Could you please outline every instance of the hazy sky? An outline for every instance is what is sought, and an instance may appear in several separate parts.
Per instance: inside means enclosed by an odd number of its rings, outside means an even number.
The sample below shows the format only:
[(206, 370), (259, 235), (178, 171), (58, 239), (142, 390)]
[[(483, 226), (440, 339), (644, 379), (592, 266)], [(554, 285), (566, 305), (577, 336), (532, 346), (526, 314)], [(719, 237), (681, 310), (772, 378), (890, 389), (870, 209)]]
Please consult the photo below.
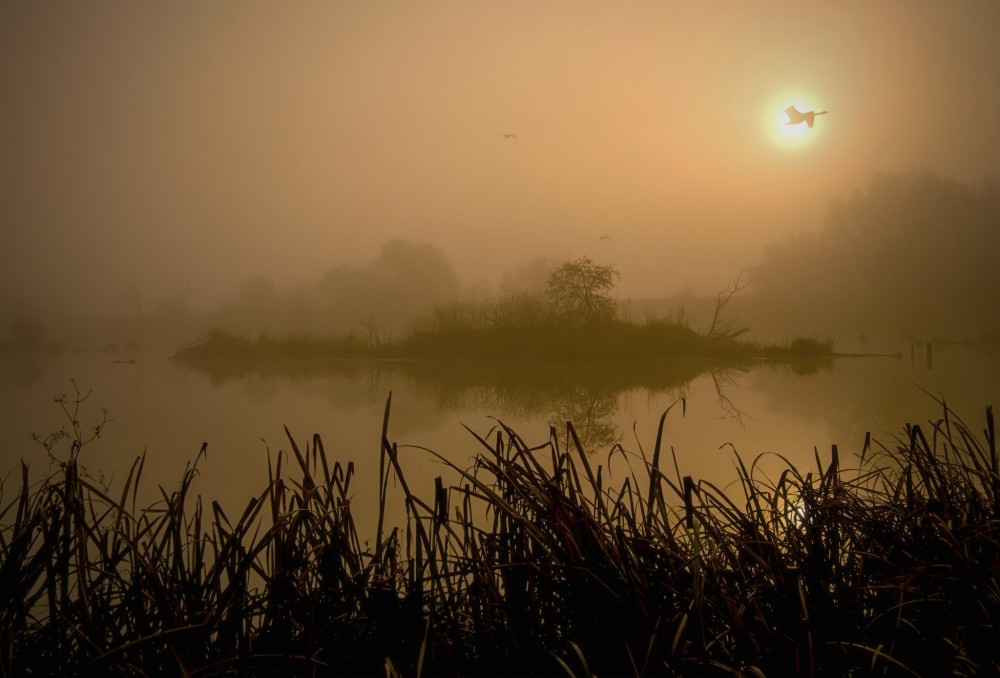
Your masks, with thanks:
[[(730, 1), (527, 2), (9, 2), (0, 3), (0, 272), (4, 304), (71, 304), (128, 312), (126, 288), (133, 287), (149, 302), (184, 289), (207, 304), (235, 294), (240, 281), (258, 272), (280, 283), (317, 278), (336, 262), (365, 264), (389, 237), (430, 242), (443, 248), (464, 280), (493, 279), (538, 254), (563, 259), (587, 255), (620, 268), (622, 295), (659, 296), (689, 287), (714, 293), (774, 240), (817, 227), (830, 199), (864, 186), (873, 174), (921, 167), (970, 183), (998, 173), (1000, 162), (1000, 1)], [(777, 134), (780, 111), (793, 100), (827, 110), (806, 139), (790, 140)]]

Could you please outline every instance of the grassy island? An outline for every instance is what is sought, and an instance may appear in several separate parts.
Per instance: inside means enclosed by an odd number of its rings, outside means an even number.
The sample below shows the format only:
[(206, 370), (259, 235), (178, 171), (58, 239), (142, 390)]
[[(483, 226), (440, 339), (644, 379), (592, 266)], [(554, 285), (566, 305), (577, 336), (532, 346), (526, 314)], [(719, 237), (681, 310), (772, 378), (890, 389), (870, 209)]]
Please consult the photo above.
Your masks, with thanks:
[(610, 293), (618, 274), (613, 267), (598, 265), (586, 257), (562, 264), (551, 273), (545, 293), (513, 292), (481, 302), (457, 302), (439, 305), (416, 320), (408, 332), (400, 338), (388, 338), (371, 318), (363, 333), (355, 331), (336, 337), (293, 335), (280, 338), (260, 336), (255, 339), (217, 330), (175, 353), (175, 360), (196, 366), (219, 360), (284, 361), (354, 359), (385, 360), (455, 359), (494, 359), (632, 362), (666, 358), (759, 359), (822, 358), (833, 356), (832, 339), (800, 338), (774, 345), (740, 340), (748, 329), (725, 314), (726, 305), (745, 284), (738, 278), (720, 295), (710, 326), (702, 333), (692, 328), (682, 311), (670, 319), (647, 319), (641, 324), (623, 320)]
[(355, 333), (331, 337), (319, 337), (299, 334), (282, 337), (260, 336), (253, 338), (215, 329), (201, 339), (177, 351), (173, 357), (176, 361), (196, 366), (220, 360), (265, 361), (341, 360), (502, 359), (568, 361), (630, 362), (669, 358), (733, 360), (813, 358), (828, 358), (834, 355), (833, 341), (814, 338), (799, 338), (783, 343), (766, 344), (705, 336), (683, 325), (664, 323), (635, 324), (617, 321), (597, 325), (567, 326), (557, 324), (489, 328), (458, 327), (417, 330), (398, 340), (369, 340)]

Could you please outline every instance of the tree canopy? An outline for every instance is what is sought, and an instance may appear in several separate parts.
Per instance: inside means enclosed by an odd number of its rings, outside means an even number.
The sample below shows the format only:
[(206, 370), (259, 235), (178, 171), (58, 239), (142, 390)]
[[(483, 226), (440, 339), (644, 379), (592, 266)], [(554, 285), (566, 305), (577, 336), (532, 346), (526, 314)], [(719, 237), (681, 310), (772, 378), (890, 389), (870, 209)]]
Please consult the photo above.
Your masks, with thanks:
[(575, 323), (585, 323), (612, 319), (616, 316), (617, 302), (609, 295), (621, 275), (613, 266), (597, 264), (586, 256), (575, 260), (564, 262), (550, 274), (545, 292), (546, 297), (556, 310), (568, 320)]

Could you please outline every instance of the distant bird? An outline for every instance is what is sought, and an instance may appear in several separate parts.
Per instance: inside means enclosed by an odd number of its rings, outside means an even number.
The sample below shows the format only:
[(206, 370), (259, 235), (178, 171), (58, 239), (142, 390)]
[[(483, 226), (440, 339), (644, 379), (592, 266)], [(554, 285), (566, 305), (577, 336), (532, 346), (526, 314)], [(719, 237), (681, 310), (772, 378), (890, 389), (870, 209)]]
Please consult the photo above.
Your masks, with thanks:
[(610, 236), (608, 235), (604, 235), (600, 237), (601, 242), (602, 241), (609, 240), (610, 238)]
[(798, 111), (793, 104), (784, 110), (789, 119), (786, 125), (792, 125), (799, 124), (802, 122), (806, 122), (811, 129), (814, 125), (815, 116), (829, 113), (827, 111), (813, 112), (814, 111), (802, 112)]
[(515, 134), (512, 133), (508, 134), (503, 134), (502, 137), (506, 139), (511, 139), (518, 140), (518, 138)]

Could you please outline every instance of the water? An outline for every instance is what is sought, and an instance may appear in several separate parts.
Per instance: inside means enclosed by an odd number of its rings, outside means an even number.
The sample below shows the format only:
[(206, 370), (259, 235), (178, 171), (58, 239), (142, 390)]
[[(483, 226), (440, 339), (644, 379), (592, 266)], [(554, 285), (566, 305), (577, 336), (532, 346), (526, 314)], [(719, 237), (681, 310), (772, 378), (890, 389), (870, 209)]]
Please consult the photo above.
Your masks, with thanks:
[(0, 469), (11, 470), (21, 458), (29, 462), (33, 478), (41, 478), (49, 464), (45, 450), (32, 440), (32, 434), (49, 434), (68, 423), (52, 396), (61, 393), (74, 394), (71, 377), (88, 396), (78, 417), (85, 430), (100, 423), (104, 407), (111, 417), (100, 438), (85, 447), (80, 459), (92, 479), (119, 488), (134, 458), (146, 452), (142, 501), (157, 500), (161, 484), (169, 491), (205, 442), (209, 448), (194, 489), (236, 514), (266, 486), (268, 461), (290, 447), (284, 426), (303, 447), (315, 432), (321, 435), (329, 458), (356, 463), (355, 511), (362, 526), (371, 522), (376, 498), (381, 426), (387, 398), (392, 393), (388, 438), (399, 444), (410, 486), (427, 496), (443, 466), (419, 447), (431, 448), (463, 467), (481, 447), (464, 425), (486, 438), (501, 420), (531, 445), (547, 441), (551, 424), (565, 442), (565, 420), (572, 418), (594, 463), (606, 465), (614, 442), (629, 451), (652, 450), (661, 413), (677, 402), (666, 421), (665, 442), (674, 449), (680, 472), (724, 484), (734, 479), (733, 450), (748, 460), (765, 453), (770, 469), (777, 453), (802, 467), (813, 467), (815, 453), (828, 460), (831, 445), (837, 443), (845, 460), (860, 451), (867, 431), (888, 445), (907, 422), (922, 423), (940, 416), (940, 406), (921, 389), (941, 394), (974, 429), (980, 428), (985, 404), (998, 400), (1000, 359), (988, 349), (937, 348), (930, 366), (924, 358), (844, 358), (817, 364), (720, 366), (704, 361), (666, 361), (653, 365), (549, 365), (509, 363), (385, 363), (374, 365), (331, 363), (319, 370), (270, 368), (261, 372), (234, 368), (210, 374), (180, 366), (155, 350), (120, 356), (104, 353), (6, 354), (0, 363)]

